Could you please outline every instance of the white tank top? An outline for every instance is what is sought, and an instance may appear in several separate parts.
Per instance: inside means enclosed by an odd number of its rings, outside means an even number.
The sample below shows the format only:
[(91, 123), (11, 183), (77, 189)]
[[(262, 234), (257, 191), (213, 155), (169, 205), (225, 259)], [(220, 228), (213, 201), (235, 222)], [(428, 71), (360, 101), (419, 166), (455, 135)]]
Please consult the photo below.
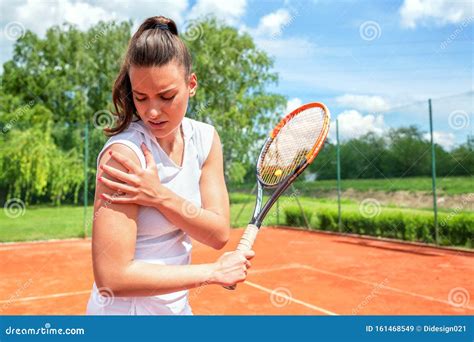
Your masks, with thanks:
[[(143, 168), (147, 165), (140, 146), (143, 141), (151, 151), (158, 167), (159, 177), (162, 184), (180, 196), (200, 207), (201, 201), (199, 184), (202, 166), (207, 158), (213, 141), (214, 129), (211, 125), (193, 120), (185, 117), (182, 122), (182, 127), (184, 139), (184, 150), (182, 166), (176, 165), (162, 149), (148, 128), (140, 121), (131, 123), (128, 129), (110, 138), (104, 146), (97, 158), (98, 164), (103, 152), (112, 144), (123, 144), (132, 149), (138, 157)], [(138, 210), (137, 225), (137, 235), (135, 251), (135, 260), (164, 265), (184, 265), (190, 263), (192, 245), (189, 236), (178, 227), (172, 224), (156, 209), (150, 207), (140, 206)], [(94, 315), (168, 315), (191, 314), (188, 302), (188, 290), (150, 297), (104, 297), (100, 295), (94, 281), (92, 292), (87, 307), (87, 314)]]

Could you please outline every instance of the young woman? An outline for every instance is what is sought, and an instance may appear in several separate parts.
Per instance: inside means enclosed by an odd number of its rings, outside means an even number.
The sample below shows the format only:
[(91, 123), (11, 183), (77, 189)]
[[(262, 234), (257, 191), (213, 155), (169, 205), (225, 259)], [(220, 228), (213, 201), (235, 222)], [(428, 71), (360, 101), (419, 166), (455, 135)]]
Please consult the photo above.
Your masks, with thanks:
[(117, 126), (107, 132), (112, 135), (99, 154), (92, 243), (93, 266), (95, 281), (86, 312), (92, 315), (161, 315), (192, 314), (188, 301), (188, 289), (210, 284), (229, 285), (245, 280), (254, 251), (224, 253), (214, 264), (190, 265), (191, 238), (219, 250), (227, 243), (229, 235), (229, 201), (223, 173), (223, 158), (219, 136), (212, 126), (185, 117), (189, 98), (197, 92), (197, 76), (192, 72), (190, 54), (179, 36), (174, 21), (163, 17), (153, 17), (146, 20), (130, 40), (124, 63), (113, 88), (113, 100), (118, 118)]

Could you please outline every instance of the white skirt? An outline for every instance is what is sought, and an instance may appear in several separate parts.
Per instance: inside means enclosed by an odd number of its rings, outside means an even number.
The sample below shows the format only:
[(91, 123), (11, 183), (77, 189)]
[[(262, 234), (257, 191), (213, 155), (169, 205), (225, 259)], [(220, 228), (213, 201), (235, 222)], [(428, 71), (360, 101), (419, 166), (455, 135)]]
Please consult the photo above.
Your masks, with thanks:
[[(164, 295), (145, 297), (124, 297), (104, 296), (100, 294), (95, 283), (94, 283), (91, 295), (87, 307), (86, 315), (193, 315), (191, 308), (188, 301), (188, 291), (181, 291)], [(102, 289), (102, 293), (107, 293), (107, 289)]]

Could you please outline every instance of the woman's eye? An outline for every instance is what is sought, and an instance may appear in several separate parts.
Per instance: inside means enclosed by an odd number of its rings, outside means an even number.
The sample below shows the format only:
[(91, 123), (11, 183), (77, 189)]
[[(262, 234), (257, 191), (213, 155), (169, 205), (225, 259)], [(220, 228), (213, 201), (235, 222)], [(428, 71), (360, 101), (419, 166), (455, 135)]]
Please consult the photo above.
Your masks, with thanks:
[(145, 100), (147, 98), (139, 98), (135, 97), (135, 99), (137, 102), (141, 102)]
[(162, 99), (166, 101), (169, 101), (175, 98), (176, 95), (174, 95), (170, 97), (163, 97), (162, 95)]

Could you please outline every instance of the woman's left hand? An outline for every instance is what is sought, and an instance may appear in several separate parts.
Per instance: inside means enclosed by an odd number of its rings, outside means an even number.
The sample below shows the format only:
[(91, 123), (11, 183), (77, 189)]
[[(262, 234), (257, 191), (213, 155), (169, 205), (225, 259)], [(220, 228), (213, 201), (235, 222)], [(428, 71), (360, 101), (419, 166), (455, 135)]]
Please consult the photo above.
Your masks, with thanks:
[(106, 201), (117, 204), (129, 204), (133, 203), (144, 206), (154, 206), (161, 192), (163, 192), (163, 187), (160, 181), (157, 167), (151, 152), (143, 142), (141, 148), (144, 154), (146, 162), (146, 168), (144, 169), (130, 161), (121, 154), (116, 152), (109, 151), (110, 156), (125, 167), (130, 172), (126, 173), (108, 165), (102, 165), (101, 168), (106, 174), (115, 178), (122, 182), (113, 181), (104, 177), (99, 177), (98, 180), (115, 192), (111, 194), (102, 193), (100, 196)]

